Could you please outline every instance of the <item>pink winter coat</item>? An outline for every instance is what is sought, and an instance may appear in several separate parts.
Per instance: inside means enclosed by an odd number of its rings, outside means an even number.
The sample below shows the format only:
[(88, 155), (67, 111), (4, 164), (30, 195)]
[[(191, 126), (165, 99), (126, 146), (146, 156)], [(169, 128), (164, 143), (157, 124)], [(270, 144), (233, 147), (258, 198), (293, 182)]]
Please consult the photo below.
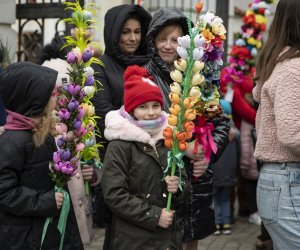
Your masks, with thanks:
[(300, 58), (295, 58), (278, 64), (277, 64), (268, 80), (264, 84), (258, 83), (257, 84), (253, 91), (254, 100), (260, 103), (256, 118), (257, 138), (255, 153), (255, 157), (265, 162), (300, 162), (300, 91)]
[(253, 155), (254, 151), (254, 149), (253, 140), (251, 135), (251, 131), (254, 127), (254, 126), (242, 119), (241, 124), (240, 133), (241, 149), (241, 153), (240, 164), (241, 172), (244, 178), (250, 180), (257, 180), (259, 175), (257, 168), (257, 164), (256, 160)]

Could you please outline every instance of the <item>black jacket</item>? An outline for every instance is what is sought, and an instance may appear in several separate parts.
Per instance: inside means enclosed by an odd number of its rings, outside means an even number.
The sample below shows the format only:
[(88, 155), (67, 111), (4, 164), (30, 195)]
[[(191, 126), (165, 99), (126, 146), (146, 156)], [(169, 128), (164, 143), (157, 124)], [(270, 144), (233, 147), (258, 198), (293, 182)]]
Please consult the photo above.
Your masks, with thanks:
[[(102, 138), (100, 140), (104, 147), (101, 151), (101, 158), (103, 161), (108, 143), (104, 138), (105, 120), (105, 116), (109, 111), (119, 109), (123, 104), (124, 81), (122, 77), (127, 66), (136, 64), (139, 65), (144, 65), (149, 59), (146, 41), (146, 35), (151, 18), (151, 15), (139, 5), (131, 5), (125, 4), (114, 7), (107, 12), (105, 16), (104, 34), (105, 50), (104, 55), (100, 58), (104, 65), (105, 66), (93, 65), (95, 72), (95, 79), (100, 82), (99, 88), (100, 90), (96, 93), (91, 101), (92, 101), (95, 107), (96, 115), (100, 117), (97, 122)], [(136, 14), (141, 21), (142, 34), (141, 43), (135, 56), (125, 56), (121, 51), (119, 45), (119, 41), (121, 34), (122, 27), (131, 14)], [(96, 201), (97, 216), (96, 220), (99, 224), (111, 222), (111, 214), (108, 208), (104, 204), (102, 194), (99, 186), (95, 187)]]
[[(57, 149), (53, 137), (48, 136), (46, 141), (41, 147), (35, 147), (33, 143), (32, 134), (31, 130), (11, 131), (7, 130), (0, 137), (0, 143), (1, 147), (0, 158), (0, 248), (8, 250), (36, 250), (40, 249), (41, 239), (44, 224), (47, 217), (53, 217), (53, 221), (49, 225), (42, 249), (58, 250), (60, 241), (60, 234), (57, 229), (58, 218), (60, 212), (56, 207), (54, 188), (54, 183), (49, 175), (49, 163), (52, 159), (53, 152)], [(35, 116), (40, 114), (47, 104), (55, 85), (57, 75), (56, 71), (40, 66), (29, 63), (18, 63), (8, 67), (0, 79), (0, 93), (6, 108), (14, 112), (27, 116)], [(64, 243), (64, 249), (83, 249), (74, 213), (71, 205), (71, 208), (68, 219)]]
[[(110, 141), (105, 158), (102, 176), (102, 186), (105, 200), (113, 213), (113, 217), (111, 233), (111, 250), (151, 250), (160, 249), (181, 250), (181, 237), (179, 227), (176, 218), (174, 219), (171, 227), (166, 229), (160, 228), (158, 224), (162, 209), (167, 206), (167, 197), (168, 195), (166, 183), (163, 179), (165, 170), (167, 166), (167, 158), (168, 150), (164, 145), (162, 131), (165, 126), (161, 126), (161, 131), (151, 137), (148, 133), (121, 116), (118, 111), (112, 111), (107, 116), (107, 127), (105, 131), (105, 135)], [(185, 193), (179, 190), (172, 198), (172, 205), (170, 209), (178, 211), (184, 201), (183, 197)], [(186, 185), (186, 178), (185, 171), (182, 171), (183, 191)]]
[[(123, 87), (124, 83), (123, 78), (123, 74), (127, 66), (136, 64), (139, 65), (143, 65), (149, 60), (146, 39), (146, 35), (151, 18), (151, 15), (139, 5), (126, 5), (120, 5), (113, 8), (108, 11), (105, 16), (104, 36), (105, 48), (105, 54), (99, 59), (104, 63), (104, 67), (97, 65), (94, 66), (95, 73), (95, 78), (101, 82), (100, 91), (97, 92), (92, 100), (96, 111), (96, 115), (101, 118), (96, 121), (104, 140), (103, 134), (105, 126), (104, 121), (106, 115), (109, 111), (119, 109), (123, 104)], [(126, 56), (120, 51), (119, 42), (122, 28), (128, 17), (133, 14), (136, 14), (141, 21), (141, 26), (142, 34), (141, 43), (135, 56)]]
[[(189, 178), (190, 188), (190, 194), (185, 203), (185, 207), (180, 220), (181, 230), (184, 242), (195, 240), (202, 239), (213, 233), (215, 230), (213, 204), (212, 197), (213, 193), (212, 184), (212, 178), (213, 174), (211, 170), (207, 170), (207, 173), (199, 178), (195, 179), (192, 175), (192, 167), (189, 159), (185, 158), (185, 167)], [(147, 36), (147, 40), (154, 55), (146, 66), (148, 72), (154, 79), (162, 91), (164, 98), (164, 110), (168, 112), (170, 105), (169, 95), (170, 91), (169, 84), (173, 82), (170, 77), (170, 70), (157, 53), (154, 42), (156, 35), (166, 26), (173, 23), (181, 24), (183, 29), (184, 34), (188, 34), (187, 22), (186, 18), (182, 13), (175, 9), (164, 8), (156, 12), (152, 18)], [(211, 155), (211, 162), (215, 162), (221, 155), (228, 142), (229, 119), (225, 117), (214, 118), (211, 122), (214, 124), (215, 129), (212, 133), (213, 137), (218, 149), (217, 153)]]

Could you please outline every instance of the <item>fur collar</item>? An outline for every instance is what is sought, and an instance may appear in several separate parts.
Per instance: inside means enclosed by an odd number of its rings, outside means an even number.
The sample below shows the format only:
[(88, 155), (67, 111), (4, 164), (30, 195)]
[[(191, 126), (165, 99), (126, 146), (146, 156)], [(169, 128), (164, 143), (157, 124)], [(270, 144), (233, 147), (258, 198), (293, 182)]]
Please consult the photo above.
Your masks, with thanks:
[[(167, 126), (167, 122), (162, 126), (160, 131), (156, 134), (152, 136), (151, 135), (135, 125), (125, 118), (120, 114), (119, 109), (114, 111), (110, 111), (106, 116), (105, 121), (105, 128), (104, 135), (106, 139), (110, 141), (118, 139), (128, 141), (132, 141), (145, 143), (155, 147), (155, 144), (160, 140), (164, 138), (162, 134), (163, 129)], [(163, 115), (167, 116), (167, 114), (163, 111)]]

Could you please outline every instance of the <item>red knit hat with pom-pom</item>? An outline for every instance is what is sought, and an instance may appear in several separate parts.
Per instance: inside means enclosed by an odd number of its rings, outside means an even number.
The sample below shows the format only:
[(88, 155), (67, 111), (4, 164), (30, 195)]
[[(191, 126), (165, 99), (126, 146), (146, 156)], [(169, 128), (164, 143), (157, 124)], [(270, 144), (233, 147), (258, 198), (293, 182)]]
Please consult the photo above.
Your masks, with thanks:
[(148, 74), (146, 69), (136, 65), (128, 66), (124, 74), (124, 104), (126, 112), (130, 113), (133, 109), (142, 104), (151, 101), (155, 101), (159, 102), (162, 107), (163, 105), (163, 98), (159, 88), (150, 78)]

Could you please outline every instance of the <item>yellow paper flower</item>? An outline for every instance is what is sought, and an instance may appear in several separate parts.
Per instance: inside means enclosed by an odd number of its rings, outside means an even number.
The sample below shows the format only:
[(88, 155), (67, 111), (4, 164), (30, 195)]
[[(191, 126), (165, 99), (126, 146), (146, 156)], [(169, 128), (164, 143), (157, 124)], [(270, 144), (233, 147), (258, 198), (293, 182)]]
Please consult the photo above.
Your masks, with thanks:
[(176, 82), (181, 83), (182, 81), (182, 77), (183, 79), (182, 73), (178, 70), (175, 69), (175, 70), (170, 73), (171, 79)]
[(258, 40), (252, 37), (251, 37), (247, 40), (248, 44), (249, 44), (257, 47), (258, 49), (261, 48), (262, 45), (261, 41)]
[(224, 35), (226, 32), (226, 30), (222, 23), (216, 23), (212, 25), (212, 32), (217, 35)]
[(195, 105), (196, 101), (193, 99), (195, 98), (189, 97), (187, 98), (185, 98), (183, 104), (184, 102), (184, 106), (186, 109), (190, 109)]
[(184, 72), (186, 68), (187, 64), (186, 60), (180, 58), (180, 59), (174, 61), (174, 64), (177, 70)]
[(172, 103), (174, 103), (179, 104), (180, 102), (180, 98), (178, 94), (174, 93), (170, 93), (169, 96), (170, 99)]
[(199, 61), (195, 61), (193, 66), (192, 71), (195, 73), (199, 73), (204, 67), (204, 62)]
[(211, 33), (209, 29), (206, 29), (202, 32), (203, 38), (204, 36), (207, 41), (212, 41), (210, 40), (215, 39), (215, 36)]
[(266, 19), (263, 15), (257, 14), (255, 16), (255, 21), (260, 24), (266, 24), (267, 20)]
[(172, 103), (171, 107), (169, 108), (169, 112), (174, 115), (178, 115), (181, 109), (179, 105), (180, 104)]
[(168, 118), (168, 124), (172, 126), (176, 126), (177, 124), (177, 120), (178, 120), (177, 116), (176, 116), (172, 114), (170, 114)]
[(205, 78), (203, 75), (199, 74), (195, 74), (192, 79), (192, 85), (195, 86), (200, 85), (204, 82)]

